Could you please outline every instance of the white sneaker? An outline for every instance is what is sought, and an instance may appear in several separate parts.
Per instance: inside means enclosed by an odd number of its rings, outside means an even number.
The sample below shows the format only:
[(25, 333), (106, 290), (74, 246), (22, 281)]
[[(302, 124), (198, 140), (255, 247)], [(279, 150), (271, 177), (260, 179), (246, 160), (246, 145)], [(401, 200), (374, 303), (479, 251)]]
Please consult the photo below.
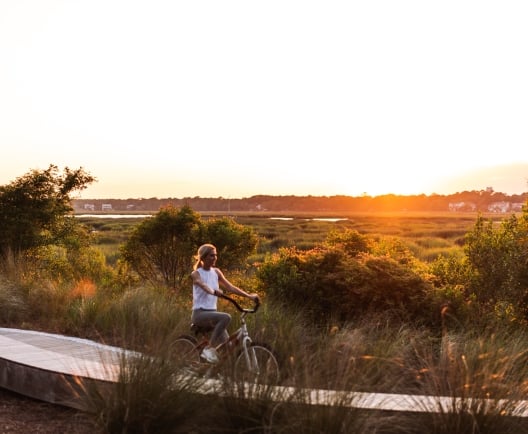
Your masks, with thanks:
[(201, 357), (205, 359), (208, 362), (213, 364), (218, 363), (219, 360), (217, 354), (216, 349), (212, 347), (208, 347), (204, 348), (201, 354)]

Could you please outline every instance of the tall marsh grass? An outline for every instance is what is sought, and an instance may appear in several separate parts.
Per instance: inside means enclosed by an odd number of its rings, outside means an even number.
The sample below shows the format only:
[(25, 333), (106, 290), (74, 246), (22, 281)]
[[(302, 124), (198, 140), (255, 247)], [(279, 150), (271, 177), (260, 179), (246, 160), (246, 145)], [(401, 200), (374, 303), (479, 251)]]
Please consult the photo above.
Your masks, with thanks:
[[(0, 284), (0, 302), (12, 308), (9, 314), (3, 309), (4, 320), (23, 320), (35, 315), (35, 305), (27, 303), (28, 297), (41, 301), (39, 313), (61, 330), (69, 328), (79, 335), (140, 351), (145, 357), (124, 363), (119, 382), (98, 390), (86, 390), (87, 403), (103, 432), (183, 432), (206, 433), (220, 432), (307, 433), (333, 432), (344, 433), (527, 433), (528, 420), (517, 416), (517, 405), (528, 397), (528, 336), (525, 331), (497, 327), (493, 330), (444, 329), (443, 334), (401, 323), (396, 324), (382, 316), (361, 318), (346, 324), (313, 325), (304, 320), (299, 306), (294, 308), (264, 303), (258, 313), (248, 318), (248, 326), (255, 340), (270, 344), (281, 361), (281, 386), (289, 393), (250, 392), (233, 384), (229, 379), (220, 379), (219, 394), (199, 394), (204, 378), (180, 378), (167, 351), (173, 338), (188, 331), (190, 316), (188, 300), (151, 288), (137, 288), (116, 292), (104, 292), (85, 282), (66, 291), (43, 287), (37, 292), (4, 280)], [(416, 412), (399, 413), (355, 408), (353, 394), (326, 405), (315, 399), (309, 389), (381, 393), (411, 393), (418, 396), (430, 396), (436, 404), (435, 412), (421, 413), (421, 401), (416, 401)], [(235, 314), (230, 329), (238, 326)]]
[(27, 303), (27, 300), (24, 294), (16, 284), (4, 278), (0, 277), (0, 306), (2, 307), (0, 310), (0, 321), (5, 324), (16, 323), (22, 322), (28, 315), (29, 311), (29, 307)]
[[(232, 433), (239, 432), (278, 433), (508, 433), (528, 433), (527, 419), (519, 417), (517, 405), (526, 398), (528, 390), (528, 340), (525, 332), (460, 332), (436, 336), (425, 330), (406, 325), (395, 327), (379, 318), (368, 318), (345, 326), (314, 329), (290, 314), (277, 315), (281, 308), (274, 306), (274, 313), (265, 311), (260, 323), (263, 328), (276, 326), (273, 333), (261, 330), (261, 337), (273, 337), (275, 348), (280, 355), (285, 378), (279, 388), (249, 389), (235, 383), (229, 378), (216, 379), (215, 392), (202, 394), (205, 378), (178, 376), (162, 348), (167, 348), (167, 336), (158, 338), (149, 357), (124, 368), (121, 380), (106, 397), (99, 397), (98, 418), (104, 421), (105, 432), (142, 432), (145, 424), (157, 421), (156, 432)], [(414, 412), (392, 412), (385, 410), (364, 409), (356, 405), (358, 392), (413, 394), (417, 397)], [(332, 391), (346, 392), (327, 404), (313, 390)], [(434, 408), (423, 408), (419, 396), (429, 396)], [(140, 412), (142, 417), (133, 419)]]
[(141, 357), (123, 357), (119, 377), (115, 384), (101, 383), (85, 383), (83, 397), (85, 410), (93, 415), (95, 423), (102, 432), (111, 434), (126, 433), (154, 433), (158, 434), (169, 433), (184, 433), (193, 432), (194, 425), (198, 423), (205, 404), (206, 398), (195, 393), (204, 382), (196, 378), (187, 378), (183, 381), (175, 381), (177, 373), (167, 359), (160, 357), (139, 356)]

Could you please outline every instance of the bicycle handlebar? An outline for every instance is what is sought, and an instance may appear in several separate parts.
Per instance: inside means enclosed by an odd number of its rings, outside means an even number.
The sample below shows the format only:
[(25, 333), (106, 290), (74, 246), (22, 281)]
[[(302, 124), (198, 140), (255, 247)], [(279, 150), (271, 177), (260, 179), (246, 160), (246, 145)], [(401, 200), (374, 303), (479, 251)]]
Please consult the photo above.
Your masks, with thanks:
[(217, 297), (225, 299), (232, 303), (240, 312), (247, 313), (255, 313), (258, 309), (260, 305), (260, 299), (258, 298), (254, 300), (254, 305), (252, 309), (242, 308), (238, 302), (232, 298), (224, 294), (214, 294), (218, 296)]

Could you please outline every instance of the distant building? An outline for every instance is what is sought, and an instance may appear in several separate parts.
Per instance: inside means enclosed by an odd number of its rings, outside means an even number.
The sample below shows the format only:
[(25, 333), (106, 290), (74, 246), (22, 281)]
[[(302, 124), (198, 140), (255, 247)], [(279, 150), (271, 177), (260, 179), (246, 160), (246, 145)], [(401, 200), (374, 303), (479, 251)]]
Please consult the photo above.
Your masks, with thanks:
[(93, 204), (84, 204), (84, 210), (95, 211), (95, 205)]
[(520, 202), (514, 202), (516, 203), (511, 203), (511, 204), (510, 208), (512, 212), (521, 212), (523, 209), (524, 203)]
[(488, 211), (498, 213), (505, 213), (509, 211), (510, 209), (510, 202), (502, 201), (498, 201), (500, 202), (494, 202), (488, 205)]
[(467, 202), (461, 201), (463, 202), (453, 202), (448, 204), (448, 207), (449, 211), (456, 211), (460, 212), (467, 211), (475, 211), (476, 209), (476, 205), (472, 202)]
[(111, 211), (112, 209), (112, 205), (110, 204), (102, 204), (102, 208), (101, 206), (102, 211)]

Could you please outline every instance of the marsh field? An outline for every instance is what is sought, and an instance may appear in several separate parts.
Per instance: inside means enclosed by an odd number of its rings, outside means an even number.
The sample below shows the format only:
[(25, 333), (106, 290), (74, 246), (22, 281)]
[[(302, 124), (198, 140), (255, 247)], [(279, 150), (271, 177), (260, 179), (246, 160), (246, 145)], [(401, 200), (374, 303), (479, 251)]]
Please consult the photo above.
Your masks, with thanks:
[[(477, 213), (275, 214), (229, 214), (238, 225), (251, 227), (259, 237), (256, 252), (248, 258), (246, 270), (229, 270), (230, 281), (262, 295), (263, 303), (259, 311), (248, 318), (248, 326), (255, 341), (269, 343), (281, 365), (280, 385), (296, 391), (278, 399), (267, 390), (248, 389), (224, 380), (226, 399), (193, 393), (201, 379), (173, 381), (170, 346), (176, 336), (189, 333), (190, 292), (183, 288), (175, 292), (130, 278), (121, 264), (121, 247), (147, 217), (130, 215), (76, 216), (90, 231), (94, 248), (103, 254), (107, 266), (115, 270), (77, 281), (32, 279), (27, 267), (10, 270), (1, 281), (2, 325), (43, 330), (92, 339), (139, 351), (147, 356), (132, 366), (125, 365), (123, 381), (103, 394), (96, 390), (86, 390), (86, 403), (97, 430), (103, 433), (375, 433), (397, 434), (418, 433), (528, 433), (527, 419), (518, 412), (526, 409), (528, 390), (528, 331), (517, 307), (525, 306), (507, 297), (488, 302), (491, 292), (479, 292), (479, 284), (465, 267), (467, 235), (476, 229)], [(356, 409), (350, 396), (330, 406), (314, 404), (311, 388), (349, 392), (399, 393), (438, 398), (436, 413), (425, 412), (417, 399), (415, 413)], [(502, 238), (492, 231), (512, 216), (492, 214), (484, 216), (492, 226), (483, 239), (470, 241), (488, 265), (501, 261), (497, 252), (489, 255), (484, 247), (496, 248)], [(203, 221), (221, 219), (227, 215), (201, 213)], [(237, 313), (221, 303), (221, 309), (234, 313), (231, 328), (238, 324)], [(370, 250), (356, 257), (357, 246)], [(511, 269), (518, 257), (509, 255)], [(511, 223), (504, 231), (513, 235)], [(321, 247), (329, 237), (334, 242)], [(344, 239), (331, 234), (346, 233)]]
[[(268, 252), (275, 252), (281, 247), (295, 246), (301, 249), (309, 249), (324, 240), (329, 231), (351, 229), (376, 238), (383, 237), (396, 237), (404, 241), (419, 259), (426, 261), (435, 259), (438, 255), (459, 250), (465, 235), (475, 224), (478, 214), (474, 213), (457, 212), (433, 213), (429, 212), (367, 213), (345, 213), (338, 214), (326, 212), (306, 213), (260, 213), (232, 212), (228, 214), (204, 212), (200, 214), (206, 219), (225, 217), (231, 217), (241, 224), (253, 228), (260, 237), (256, 259)], [(77, 216), (81, 221), (93, 230), (96, 235), (96, 243), (110, 261), (115, 261), (119, 245), (125, 241), (133, 228), (146, 217), (134, 217), (133, 213), (122, 215), (117, 214), (110, 217), (102, 213), (96, 216), (89, 217)], [(506, 215), (502, 214), (480, 214), (499, 223)]]

